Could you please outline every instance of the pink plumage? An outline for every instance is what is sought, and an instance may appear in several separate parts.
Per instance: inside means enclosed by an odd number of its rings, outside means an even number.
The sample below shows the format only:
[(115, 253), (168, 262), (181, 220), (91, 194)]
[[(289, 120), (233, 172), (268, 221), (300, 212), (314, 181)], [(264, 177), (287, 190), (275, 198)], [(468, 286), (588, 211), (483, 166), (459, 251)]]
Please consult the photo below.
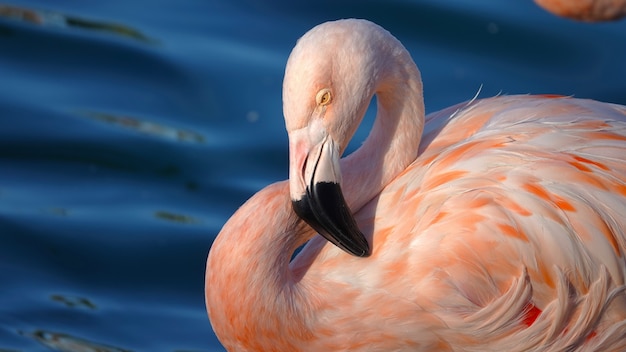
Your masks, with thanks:
[(626, 16), (626, 0), (534, 0), (537, 4), (546, 10), (556, 15), (572, 19), (591, 22), (618, 20)]
[[(283, 102), (290, 143), (290, 179), (260, 190), (234, 214), (221, 231), (209, 253), (206, 275), (206, 302), (211, 323), (222, 344), (230, 350), (307, 350), (540, 351), (615, 351), (626, 350), (626, 106), (558, 96), (503, 96), (462, 103), (425, 117), (419, 71), (402, 45), (385, 30), (365, 20), (342, 20), (318, 25), (299, 40), (289, 59), (285, 76)], [(317, 184), (338, 184), (359, 230), (347, 234), (325, 213), (324, 194), (316, 189)], [(373, 95), (377, 95), (378, 111), (372, 132), (361, 148), (339, 160)], [(308, 241), (300, 253), (291, 261), (294, 250)], [(310, 196), (310, 208), (297, 208)]]

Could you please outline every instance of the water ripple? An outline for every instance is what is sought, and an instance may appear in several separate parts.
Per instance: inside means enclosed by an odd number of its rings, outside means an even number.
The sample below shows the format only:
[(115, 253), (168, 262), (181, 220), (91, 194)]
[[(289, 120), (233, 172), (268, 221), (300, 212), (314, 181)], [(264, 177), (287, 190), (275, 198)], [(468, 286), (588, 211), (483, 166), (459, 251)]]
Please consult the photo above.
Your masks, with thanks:
[(43, 330), (36, 330), (29, 333), (21, 333), (25, 336), (30, 337), (39, 342), (45, 346), (57, 351), (66, 352), (130, 352), (130, 350), (120, 348), (91, 341), (68, 334)]
[(54, 11), (37, 10), (13, 5), (4, 5), (0, 4), (0, 17), (22, 21), (26, 23), (49, 27), (64, 28), (70, 29), (74, 28), (101, 32), (132, 39), (146, 43), (155, 44), (159, 41), (149, 37), (137, 30), (129, 26), (121, 24), (91, 20)]

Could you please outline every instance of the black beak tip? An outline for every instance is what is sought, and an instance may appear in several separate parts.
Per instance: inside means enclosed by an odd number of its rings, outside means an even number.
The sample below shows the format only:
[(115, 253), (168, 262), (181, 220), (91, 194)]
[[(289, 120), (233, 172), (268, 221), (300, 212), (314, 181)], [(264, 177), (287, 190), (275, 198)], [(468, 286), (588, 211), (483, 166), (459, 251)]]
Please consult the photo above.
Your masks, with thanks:
[(307, 189), (307, 194), (299, 200), (293, 200), (292, 203), (293, 208), (297, 215), (306, 222), (321, 235), (329, 241), (343, 250), (353, 255), (360, 257), (367, 257), (371, 255), (371, 250), (366, 238), (359, 229), (343, 197), (339, 184), (328, 182), (321, 182), (313, 185), (312, 189)]
[(363, 248), (361, 253), (352, 253), (355, 255), (359, 257), (367, 257), (371, 256), (371, 250), (368, 243), (366, 242), (365, 248)]

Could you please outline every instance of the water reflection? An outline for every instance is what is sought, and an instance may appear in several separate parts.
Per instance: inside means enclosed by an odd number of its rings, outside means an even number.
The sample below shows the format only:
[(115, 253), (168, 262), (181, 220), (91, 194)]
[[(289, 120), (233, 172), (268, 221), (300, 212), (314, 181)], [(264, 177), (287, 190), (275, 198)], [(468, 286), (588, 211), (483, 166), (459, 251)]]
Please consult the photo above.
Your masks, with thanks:
[(76, 28), (104, 32), (129, 38), (152, 44), (159, 43), (156, 39), (148, 37), (139, 31), (125, 25), (114, 23), (100, 22), (63, 14), (58, 12), (50, 11), (43, 11), (10, 5), (4, 5), (0, 4), (0, 17), (10, 18), (42, 26), (47, 26), (67, 28)]
[(163, 211), (156, 211), (155, 213), (155, 217), (160, 219), (179, 223), (192, 224), (197, 223), (198, 221), (192, 217), (190, 216)]
[(23, 335), (34, 339), (45, 346), (57, 351), (66, 352), (131, 352), (129, 350), (97, 343), (80, 338), (72, 336), (68, 334), (61, 333), (42, 330), (37, 330), (31, 333), (22, 333)]
[(81, 308), (93, 310), (97, 308), (95, 304), (88, 299), (83, 297), (75, 296), (71, 296), (58, 294), (54, 294), (50, 296), (51, 300), (62, 304), (70, 308)]
[(60, 207), (57, 206), (57, 207), (48, 208), (43, 210), (43, 213), (56, 216), (65, 217), (69, 215), (69, 213), (68, 209)]
[(171, 127), (150, 121), (142, 120), (135, 117), (116, 115), (107, 113), (97, 112), (86, 112), (83, 115), (96, 120), (110, 124), (134, 130), (138, 132), (157, 136), (168, 139), (171, 139), (184, 142), (203, 143), (206, 139), (201, 135), (191, 131), (183, 130)]

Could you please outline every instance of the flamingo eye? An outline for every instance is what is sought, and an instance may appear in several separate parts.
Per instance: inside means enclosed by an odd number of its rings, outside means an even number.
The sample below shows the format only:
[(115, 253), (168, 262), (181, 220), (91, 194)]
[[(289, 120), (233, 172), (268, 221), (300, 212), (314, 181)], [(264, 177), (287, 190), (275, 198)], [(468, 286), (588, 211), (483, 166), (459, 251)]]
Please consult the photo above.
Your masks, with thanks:
[(328, 105), (331, 101), (331, 93), (329, 89), (322, 89), (317, 93), (316, 97), (316, 101), (318, 105), (323, 106)]

